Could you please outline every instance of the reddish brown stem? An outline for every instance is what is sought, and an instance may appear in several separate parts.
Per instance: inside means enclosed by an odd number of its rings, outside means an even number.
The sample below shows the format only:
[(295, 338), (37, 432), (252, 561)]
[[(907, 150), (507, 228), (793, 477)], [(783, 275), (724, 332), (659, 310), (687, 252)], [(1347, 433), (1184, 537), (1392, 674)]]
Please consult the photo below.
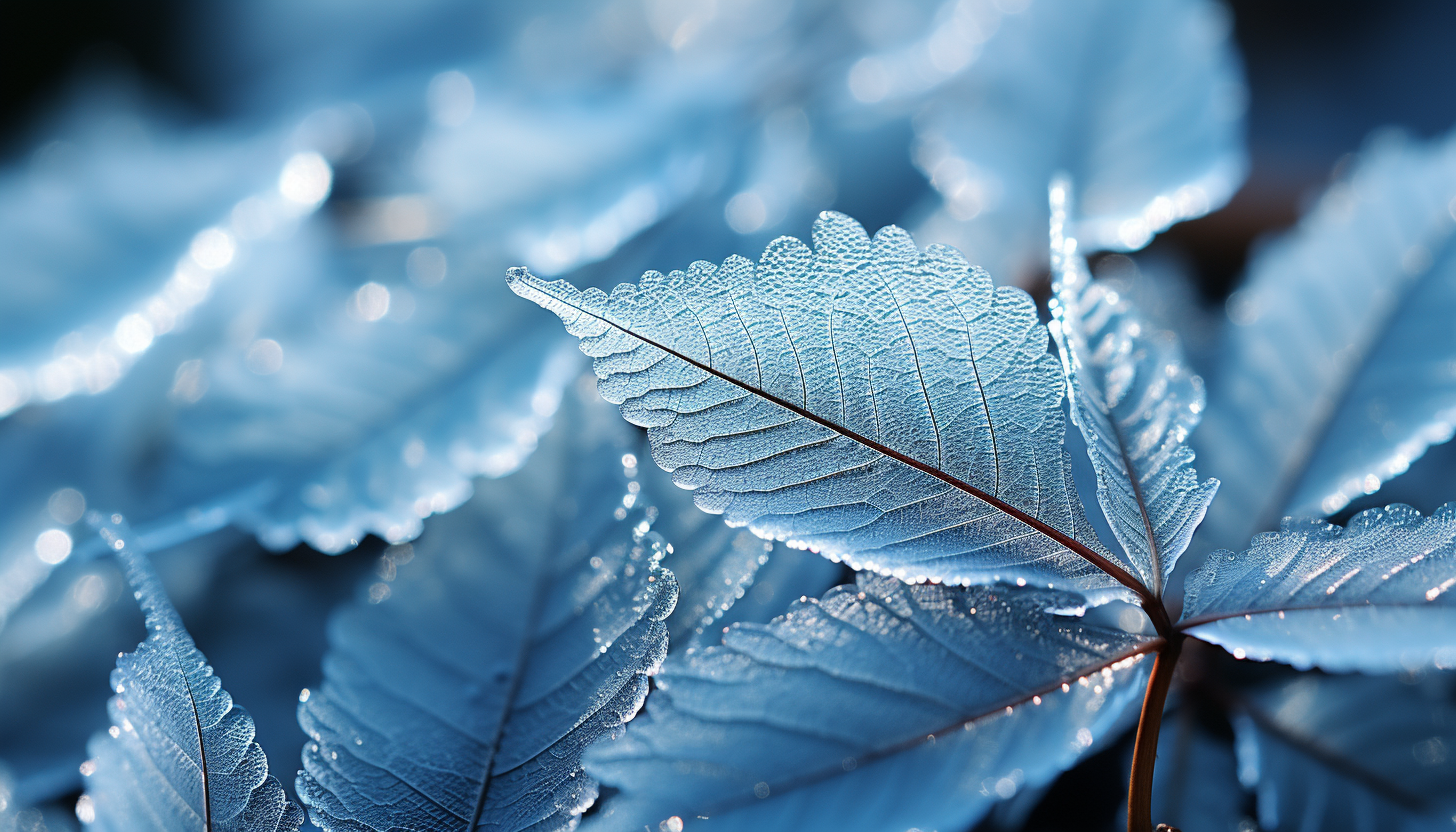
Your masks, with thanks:
[(1128, 795), (1128, 832), (1153, 832), (1154, 828), (1151, 813), (1151, 801), (1153, 789), (1153, 778), (1161, 720), (1177, 661), (1181, 652), (1183, 639), (1182, 634), (1175, 634), (1166, 641), (1155, 659), (1145, 696), (1136, 733), (1132, 767)]

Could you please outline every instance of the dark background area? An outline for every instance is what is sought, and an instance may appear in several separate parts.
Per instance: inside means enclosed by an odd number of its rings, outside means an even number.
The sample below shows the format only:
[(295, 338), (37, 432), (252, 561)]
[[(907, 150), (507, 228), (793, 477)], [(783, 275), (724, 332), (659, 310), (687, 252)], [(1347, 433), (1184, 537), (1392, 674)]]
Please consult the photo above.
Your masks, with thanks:
[[(1424, 138), (1446, 132), (1456, 121), (1456, 2), (1335, 2), (1331, 0), (1239, 0), (1230, 4), (1249, 84), (1248, 127), (1252, 166), (1248, 181), (1229, 206), (1205, 218), (1175, 226), (1152, 246), (1180, 256), (1195, 269), (1207, 300), (1223, 298), (1241, 274), (1251, 248), (1262, 235), (1292, 225), (1305, 205), (1375, 129), (1396, 125)], [(188, 30), (203, 21), (207, 10), (175, 0), (25, 0), (0, 4), (0, 162), (11, 164), (35, 146), (34, 125), (78, 78), (113, 68), (123, 68), (179, 105), (188, 116), (204, 122), (229, 116), (226, 91), (208, 85), (218, 74), (197, 71), (185, 46)], [(1026, 821), (1028, 831), (1097, 827), (1088, 810), (1110, 823), (1119, 807), (1130, 738), (1089, 758), (1060, 779)], [(298, 553), (273, 565), (305, 579), (311, 570), (306, 554)], [(329, 590), (342, 596), (341, 583)]]
[[(1250, 87), (1248, 122), (1252, 169), (1248, 182), (1228, 207), (1208, 217), (1172, 228), (1154, 246), (1179, 248), (1194, 265), (1210, 300), (1223, 297), (1241, 272), (1251, 243), (1265, 232), (1289, 226), (1297, 217), (1303, 201), (1319, 190), (1344, 155), (1358, 149), (1372, 130), (1396, 125), (1424, 137), (1444, 132), (1456, 121), (1456, 52), (1450, 41), (1456, 30), (1456, 4), (1434, 0), (1376, 3), (1353, 0), (1237, 0), (1230, 5)], [(229, 115), (226, 92), (207, 81), (219, 74), (198, 71), (185, 44), (190, 30), (206, 23), (207, 7), (173, 0), (26, 0), (0, 4), (0, 157), (10, 159), (29, 150), (34, 139), (27, 130), (76, 77), (111, 67), (123, 67), (203, 121)]]
[[(1179, 249), (1193, 264), (1209, 300), (1222, 299), (1241, 273), (1252, 242), (1267, 231), (1282, 229), (1298, 218), (1303, 202), (1323, 186), (1344, 155), (1355, 151), (1374, 129), (1396, 125), (1426, 138), (1444, 132), (1456, 121), (1456, 52), (1449, 43), (1456, 31), (1456, 4), (1435, 0), (1373, 3), (1357, 0), (1237, 0), (1229, 4), (1249, 83), (1248, 129), (1253, 169), (1245, 186), (1224, 210), (1169, 230), (1154, 247)], [(227, 116), (227, 94), (205, 80), (216, 75), (195, 68), (185, 41), (191, 26), (205, 25), (205, 11), (177, 0), (25, 0), (0, 5), (0, 156), (10, 159), (32, 147), (28, 129), (77, 77), (110, 67), (125, 68), (201, 121)]]

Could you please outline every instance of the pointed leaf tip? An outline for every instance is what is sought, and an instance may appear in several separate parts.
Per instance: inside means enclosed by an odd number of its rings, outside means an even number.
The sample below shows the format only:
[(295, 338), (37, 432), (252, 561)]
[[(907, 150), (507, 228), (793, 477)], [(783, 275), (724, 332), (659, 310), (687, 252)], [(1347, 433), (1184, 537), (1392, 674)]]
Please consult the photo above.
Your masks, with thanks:
[(256, 741), (253, 718), (234, 702), (188, 634), (145, 555), (131, 541), (130, 529), (119, 515), (93, 515), (92, 522), (124, 564), (126, 574), (145, 613), (148, 636), (133, 652), (120, 655), (110, 680), (115, 694), (107, 705), (113, 727), (93, 738), (87, 748), (93, 763), (86, 770), (86, 793), (94, 820), (92, 827), (102, 832), (191, 832), (201, 828), (230, 832), (293, 832), (304, 822), (301, 808), (288, 799), (279, 781), (269, 773), (266, 755)]
[(1049, 193), (1053, 280), (1052, 327), (1071, 397), (1073, 421), (1082, 433), (1096, 475), (1098, 502), (1132, 569), (1160, 595), (1219, 488), (1217, 479), (1199, 481), (1188, 439), (1204, 408), (1203, 381), (1189, 370), (1176, 334), (1155, 329), (1126, 297), (1094, 279), (1072, 235), (1073, 185), (1064, 174), (1053, 181)]

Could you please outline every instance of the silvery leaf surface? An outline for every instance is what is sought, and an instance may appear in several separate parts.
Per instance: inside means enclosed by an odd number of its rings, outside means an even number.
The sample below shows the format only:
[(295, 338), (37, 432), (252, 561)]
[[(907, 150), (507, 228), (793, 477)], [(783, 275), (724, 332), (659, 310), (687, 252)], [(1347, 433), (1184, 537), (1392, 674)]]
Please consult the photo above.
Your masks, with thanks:
[(581, 772), (580, 755), (589, 742), (635, 715), (647, 691), (647, 678), (667, 653), (667, 618), (676, 599), (676, 580), (659, 562), (666, 548), (648, 526), (622, 459), (634, 446), (632, 432), (594, 397), (592, 402), (569, 406), (565, 423), (524, 469), (506, 478), (485, 482), (468, 505), (432, 521), (392, 580), (372, 582), (365, 597), (340, 609), (332, 622), (322, 688), (307, 692), (299, 707), (299, 722), (309, 737), (297, 786), (314, 822), (326, 830), (569, 829), (597, 795), (596, 783)]
[(1092, 278), (1077, 239), (1066, 237), (1070, 185), (1063, 180), (1052, 186), (1053, 335), (1059, 348), (1071, 398), (1073, 421), (1082, 433), (1097, 477), (1097, 500), (1130, 566), (1153, 592), (1160, 596), (1218, 488), (1216, 479), (1199, 482), (1188, 438), (1205, 406), (1202, 380), (1188, 369), (1175, 334), (1154, 328), (1124, 296)]
[(1209, 396), (1210, 407), (1196, 442), (1207, 469), (1225, 482), (1224, 495), (1210, 512), (1206, 526), (1210, 546), (1236, 546), (1253, 533), (1274, 528), (1282, 515), (1328, 515), (1401, 473), (1432, 444), (1449, 440), (1456, 425), (1456, 330), (1451, 326), (1456, 304), (1456, 135), (1424, 143), (1392, 136), (1369, 145), (1348, 177), (1333, 185), (1293, 231), (1267, 246), (1255, 259), (1244, 284), (1227, 302), (1230, 320)]
[(657, 483), (642, 493), (657, 512), (651, 529), (662, 536), (670, 551), (665, 561), (679, 579), (680, 588), (678, 603), (668, 623), (671, 643), (677, 645), (709, 627), (740, 600), (770, 559), (775, 547), (744, 530), (732, 528), (694, 506), (690, 493), (678, 488), (646, 460), (647, 448), (643, 450), (638, 477), (649, 483), (656, 478)]
[(110, 680), (115, 694), (108, 704), (112, 726), (89, 743), (90, 760), (81, 767), (87, 786), (76, 813), (94, 829), (118, 832), (122, 830), (188, 832), (199, 829), (247, 832), (280, 832), (298, 829), (304, 818), (300, 808), (287, 799), (281, 784), (269, 774), (265, 753), (254, 740), (254, 725), (247, 712), (236, 705), (193, 642), (143, 553), (130, 547), (127, 528), (115, 514), (101, 530), (120, 560), (145, 614), (148, 636), (133, 652), (121, 655)]
[(1090, 748), (1139, 698), (1147, 667), (1140, 654), (1158, 644), (1043, 611), (1079, 603), (1075, 596), (1041, 590), (904, 584), (892, 578), (861, 574), (859, 582), (792, 605), (787, 614), (766, 625), (741, 624), (729, 629), (720, 645), (686, 651), (667, 660), (644, 714), (628, 725), (623, 735), (590, 749), (586, 770), (619, 791), (593, 820), (595, 828), (633, 830), (680, 818), (685, 828), (762, 829), (765, 825), (812, 829), (877, 828), (969, 828), (999, 800), (1048, 782)]
[(806, 594), (816, 597), (839, 582), (843, 568), (818, 556), (762, 540), (745, 529), (733, 529), (694, 505), (692, 493), (673, 484), (671, 476), (649, 463), (650, 448), (645, 440), (631, 458), (634, 475), (642, 485), (641, 497), (655, 514), (651, 529), (665, 540), (669, 553), (663, 560), (678, 579), (680, 597), (668, 622), (670, 643), (675, 651), (703, 640), (715, 644), (724, 626), (738, 620), (768, 621), (780, 613), (790, 601)]
[(648, 428), (655, 461), (695, 493), (696, 505), (766, 538), (790, 539), (850, 565), (910, 579), (957, 583), (1012, 581), (1076, 588), (1102, 601), (1138, 584), (1114, 563), (1089, 528), (1071, 481), (1058, 370), (1029, 296), (1015, 288), (994, 288), (984, 271), (971, 268), (955, 250), (934, 245), (921, 252), (905, 232), (891, 225), (871, 238), (850, 218), (826, 211), (815, 224), (814, 248), (788, 236), (771, 243), (758, 264), (734, 255), (720, 267), (700, 260), (684, 272), (647, 272), (638, 284), (619, 284), (610, 295), (512, 269), (510, 288), (557, 314), (595, 360), (599, 391), (631, 421)]
[(1013, 281), (1045, 266), (1042, 244), (1047, 212), (1039, 194), (1056, 171), (1067, 171), (1084, 191), (1083, 212), (1073, 234), (1087, 250), (1137, 250), (1168, 225), (1207, 213), (1226, 202), (1242, 182), (1248, 165), (1242, 139), (1244, 86), (1227, 10), (1206, 0), (1049, 2), (1038, 0), (1011, 14), (994, 3), (945, 3), (924, 38), (904, 48), (862, 59), (849, 74), (850, 89), (855, 95), (925, 101), (916, 117), (915, 161), (944, 199), (944, 207), (919, 229), (954, 243), (1001, 281)]
[(1201, 639), (1221, 645), (1237, 657), (1285, 662), (1302, 669), (1315, 667), (1334, 672), (1388, 673), (1424, 667), (1456, 668), (1456, 582), (1456, 504), (1448, 503), (1427, 517), (1401, 504), (1359, 513), (1343, 528), (1317, 520), (1286, 518), (1279, 532), (1259, 534), (1245, 552), (1216, 551), (1187, 581), (1181, 629)]
[(1449, 752), (1456, 743), (1456, 713), (1450, 704), (1448, 679), (1436, 677), (1414, 682), (1387, 677), (1303, 675), (1296, 680), (1250, 697), (1234, 718), (1240, 777), (1256, 796), (1260, 828), (1278, 832), (1313, 829), (1335, 832), (1411, 832), (1449, 828), (1456, 805), (1456, 760)]

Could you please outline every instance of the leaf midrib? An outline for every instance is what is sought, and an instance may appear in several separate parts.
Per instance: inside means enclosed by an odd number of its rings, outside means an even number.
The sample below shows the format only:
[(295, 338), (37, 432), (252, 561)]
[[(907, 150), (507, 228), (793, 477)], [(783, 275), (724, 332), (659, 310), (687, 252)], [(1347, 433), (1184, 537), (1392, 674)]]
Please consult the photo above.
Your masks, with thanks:
[[(1076, 679), (1088, 677), (1121, 662), (1161, 650), (1164, 644), (1162, 637), (1155, 637), (1130, 649), (1095, 663), (1083, 666), (1059, 675), (1056, 680), (1019, 696), (1001, 700), (938, 730), (921, 734), (917, 733), (914, 738), (886, 746), (867, 753), (854, 756), (855, 769), (964, 731), (965, 727), (1000, 713), (1009, 708), (1014, 709), (1044, 695), (1059, 691), (1063, 684), (1076, 685)], [(787, 780), (768, 784), (772, 794), (809, 787), (834, 777), (849, 773), (840, 765), (830, 766)], [(727, 799), (699, 809), (699, 815), (711, 816), (758, 802), (758, 797), (740, 797)], [(699, 715), (695, 718), (716, 722)]]
[(1199, 626), (1237, 618), (1273, 615), (1286, 612), (1338, 612), (1367, 609), (1422, 609), (1452, 612), (1451, 606), (1432, 603), (1406, 602), (1379, 603), (1366, 601), (1360, 602), (1353, 601), (1326, 605), (1306, 604), (1247, 609), (1230, 612), (1210, 613), (1179, 621), (1174, 628), (1184, 633)]
[(542, 549), (544, 556), (534, 559), (536, 567), (531, 601), (512, 673), (510, 686), (504, 699), (494, 734), (489, 744), (489, 752), (483, 766), (484, 772), (480, 789), (469, 821), (463, 832), (472, 832), (478, 827), (489, 797), (490, 788), (495, 778), (495, 765), (506, 729), (523, 685), (527, 665), (536, 642), (536, 631), (550, 583), (548, 562), (552, 556), (560, 551), (561, 538), (565, 523), (550, 523), (551, 532)]
[(655, 340), (644, 336), (557, 294), (547, 292), (537, 284), (540, 280), (529, 274), (532, 281), (530, 288), (561, 304), (659, 350), (702, 371), (788, 410), (803, 418), (846, 437), (947, 484), (982, 501), (1028, 526), (1089, 562), (1134, 593), (1147, 604), (1158, 605), (1157, 597), (1136, 578), (1106, 557), (1049, 524), (954, 476), (790, 402), (769, 392), (750, 385)]
[[(199, 754), (199, 772), (201, 780), (203, 803), (203, 832), (212, 832), (210, 779), (204, 733), (196, 696), (178, 650), (179, 633), (186, 632), (178, 612), (165, 595), (159, 579), (143, 552), (127, 544), (127, 537), (118, 535), (113, 538), (122, 543), (121, 549), (113, 549), (126, 567), (129, 581), (137, 591), (144, 593), (143, 606), (152, 608), (145, 615), (145, 623), (149, 630), (148, 640), (155, 638), (160, 649), (164, 652), (183, 682), (190, 711), (192, 715)], [(167, 638), (162, 637), (164, 622), (167, 626)], [(100, 538), (107, 539), (104, 531)]]

